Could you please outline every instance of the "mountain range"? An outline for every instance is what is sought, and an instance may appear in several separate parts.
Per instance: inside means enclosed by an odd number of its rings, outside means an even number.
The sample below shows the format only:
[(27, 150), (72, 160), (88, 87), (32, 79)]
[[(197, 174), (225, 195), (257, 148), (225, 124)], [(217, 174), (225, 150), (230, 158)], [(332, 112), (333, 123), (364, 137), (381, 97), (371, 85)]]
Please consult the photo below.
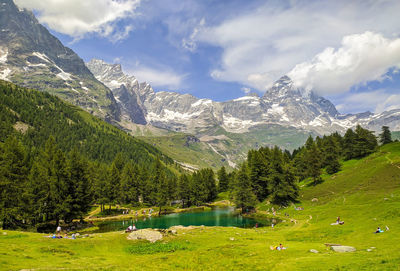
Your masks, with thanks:
[[(134, 76), (125, 74), (120, 64), (110, 64), (96, 58), (86, 63), (71, 49), (66, 47), (43, 26), (38, 22), (32, 12), (20, 9), (10, 0), (0, 0), (0, 79), (10, 81), (22, 86), (49, 92), (70, 102), (134, 135), (142, 135), (144, 139), (161, 148), (176, 148), (176, 145), (165, 146), (162, 139), (156, 142), (148, 138), (158, 136), (182, 136), (184, 148), (195, 144), (200, 157), (202, 152), (213, 152), (215, 157), (206, 163), (216, 166), (225, 164), (234, 167), (236, 162), (242, 160), (249, 149), (267, 145), (276, 145), (291, 150), (303, 144), (308, 135), (321, 135), (337, 131), (342, 133), (358, 124), (378, 132), (383, 125), (389, 126), (393, 131), (400, 130), (400, 108), (378, 114), (367, 112), (356, 114), (341, 114), (330, 101), (313, 93), (296, 87), (288, 76), (281, 77), (262, 97), (254, 93), (229, 101), (218, 102), (207, 99), (200, 99), (188, 94), (164, 91), (155, 92), (150, 84), (138, 81)], [(199, 163), (188, 160), (180, 162)]]

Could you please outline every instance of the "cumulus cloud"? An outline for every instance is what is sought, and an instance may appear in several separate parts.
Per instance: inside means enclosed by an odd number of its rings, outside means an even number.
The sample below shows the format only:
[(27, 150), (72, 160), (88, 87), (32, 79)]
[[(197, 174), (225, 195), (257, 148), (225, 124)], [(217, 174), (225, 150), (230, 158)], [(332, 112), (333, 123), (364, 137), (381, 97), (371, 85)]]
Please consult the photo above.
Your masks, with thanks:
[(380, 34), (369, 32), (360, 34), (345, 36), (342, 41), (341, 47), (336, 50), (330, 46), (315, 56), (312, 60), (296, 65), (294, 69), (288, 73), (296, 85), (318, 93), (323, 95), (347, 92), (352, 86), (370, 81), (383, 79), (383, 77), (388, 70), (393, 67), (400, 67), (400, 38), (394, 39), (387, 39)]
[(384, 111), (395, 109), (399, 109), (400, 99), (400, 94), (393, 93), (380, 89), (375, 91), (359, 93), (355, 93), (347, 95), (340, 100), (337, 106), (338, 111), (343, 112), (357, 113), (362, 112), (368, 110), (376, 113), (380, 113)]
[(106, 37), (113, 41), (117, 41), (126, 38), (133, 29), (131, 25), (120, 27), (117, 22), (134, 15), (135, 10), (140, 4), (140, 0), (86, 0), (84, 1), (78, 0), (58, 1), (52, 0), (14, 0), (19, 7), (37, 11), (39, 21), (46, 24), (50, 28), (60, 33), (68, 35), (77, 40), (83, 38), (86, 34), (95, 33), (101, 36)]
[(192, 40), (198, 43), (222, 48), (222, 53), (216, 67), (211, 72), (211, 76), (217, 80), (242, 83), (260, 90), (264, 90), (283, 75), (288, 73), (298, 64), (309, 60), (328, 47), (338, 48), (344, 36), (364, 33), (368, 31), (381, 34), (389, 38), (396, 38), (400, 33), (400, 25), (398, 19), (398, 12), (400, 8), (400, 1), (389, 0), (381, 1), (368, 0), (308, 1), (271, 1), (266, 1), (264, 5), (227, 18), (217, 24), (203, 26)]
[(145, 67), (138, 67), (129, 71), (129, 75), (130, 74), (134, 75), (139, 81), (145, 81), (154, 87), (165, 87), (170, 90), (176, 90), (180, 88), (186, 75), (178, 74), (170, 70), (166, 69), (160, 69)]

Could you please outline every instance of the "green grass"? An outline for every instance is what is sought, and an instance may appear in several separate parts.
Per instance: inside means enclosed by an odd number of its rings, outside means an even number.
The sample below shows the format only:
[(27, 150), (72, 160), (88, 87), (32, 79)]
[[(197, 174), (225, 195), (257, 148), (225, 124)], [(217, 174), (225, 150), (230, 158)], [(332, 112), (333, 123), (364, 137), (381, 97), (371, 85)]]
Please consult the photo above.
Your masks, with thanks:
[[(92, 270), (96, 269), (107, 270), (399, 270), (400, 262), (400, 235), (399, 231), (400, 217), (400, 142), (382, 147), (380, 151), (364, 159), (347, 161), (343, 164), (343, 170), (333, 176), (325, 175), (324, 182), (316, 186), (303, 185), (298, 206), (304, 207), (304, 211), (296, 211), (293, 206), (278, 210), (277, 215), (284, 221), (273, 228), (244, 229), (236, 228), (212, 227), (197, 228), (192, 230), (178, 230), (178, 235), (169, 235), (160, 242), (152, 244), (141, 241), (128, 241), (125, 234), (118, 232), (91, 235), (91, 237), (74, 240), (42, 238), (42, 234), (7, 231), (7, 235), (0, 234), (0, 270), (38, 269), (43, 270)], [(350, 253), (337, 253), (327, 249), (324, 243), (337, 243), (356, 247), (357, 251)], [(269, 247), (281, 243), (288, 248), (284, 251), (271, 251)], [(386, 224), (391, 229), (381, 234), (373, 234), (377, 226), (385, 228)], [(341, 226), (331, 226), (338, 215), (346, 223)], [(261, 204), (259, 209), (268, 210), (268, 205)], [(318, 254), (310, 253), (310, 249), (319, 250)], [(370, 253), (366, 250), (375, 247)]]

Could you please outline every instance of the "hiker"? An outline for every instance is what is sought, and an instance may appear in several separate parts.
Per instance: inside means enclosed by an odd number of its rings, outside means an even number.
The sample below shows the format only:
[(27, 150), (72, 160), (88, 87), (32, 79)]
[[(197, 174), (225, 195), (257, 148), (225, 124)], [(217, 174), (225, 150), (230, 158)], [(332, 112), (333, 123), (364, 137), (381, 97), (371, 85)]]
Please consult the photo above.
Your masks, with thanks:
[(380, 228), (379, 226), (375, 232), (376, 233), (382, 233), (385, 232), (381, 229)]

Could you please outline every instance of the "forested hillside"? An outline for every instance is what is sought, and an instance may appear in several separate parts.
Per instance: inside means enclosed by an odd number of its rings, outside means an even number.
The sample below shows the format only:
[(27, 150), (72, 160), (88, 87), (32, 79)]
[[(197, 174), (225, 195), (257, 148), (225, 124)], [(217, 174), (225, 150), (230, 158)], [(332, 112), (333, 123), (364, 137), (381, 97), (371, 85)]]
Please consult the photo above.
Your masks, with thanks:
[(157, 149), (152, 146), (130, 136), (116, 128), (82, 110), (75, 106), (71, 105), (48, 93), (25, 89), (4, 81), (0, 81), (0, 140), (4, 142), (5, 138), (12, 134), (17, 135), (24, 144), (31, 149), (33, 147), (37, 148), (42, 147), (51, 134), (54, 137), (56, 142), (63, 151), (68, 151), (75, 147), (79, 148), (80, 153), (85, 155), (92, 159), (103, 162), (111, 162), (119, 151), (127, 158), (143, 164), (154, 161), (157, 155), (165, 162), (169, 164), (173, 163), (173, 160), (165, 156)]
[(91, 203), (107, 204), (124, 203), (137, 204), (142, 203), (155, 204), (160, 202), (161, 190), (166, 191), (166, 185), (172, 184), (178, 168), (171, 159), (152, 146), (130, 136), (107, 123), (94, 117), (75, 106), (66, 103), (58, 98), (47, 93), (22, 88), (8, 82), (0, 81), (0, 220), (3, 228), (39, 226), (50, 221), (70, 221), (75, 218), (79, 218), (86, 214)]

